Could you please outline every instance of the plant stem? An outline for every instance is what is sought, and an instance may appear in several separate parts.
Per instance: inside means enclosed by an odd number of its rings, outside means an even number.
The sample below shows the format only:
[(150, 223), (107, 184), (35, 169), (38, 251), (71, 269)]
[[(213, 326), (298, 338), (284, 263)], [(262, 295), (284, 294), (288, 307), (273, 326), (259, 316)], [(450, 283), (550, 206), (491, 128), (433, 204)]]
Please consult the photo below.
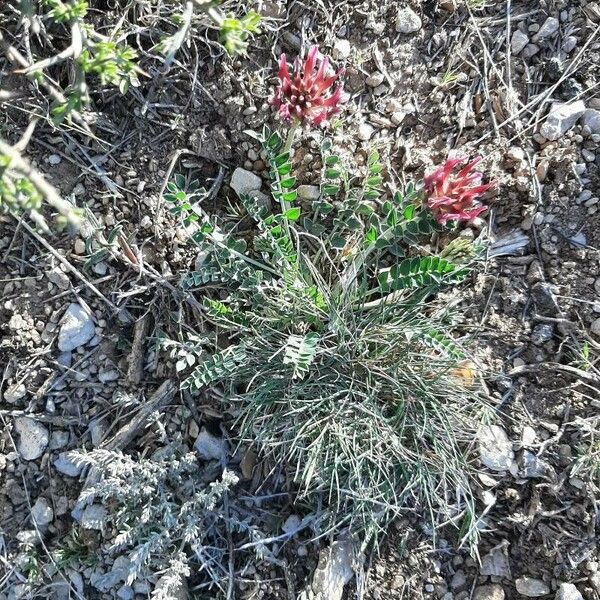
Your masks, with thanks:
[(297, 132), (300, 127), (300, 122), (296, 119), (294, 119), (290, 127), (283, 150), (284, 153), (289, 152), (292, 146)]

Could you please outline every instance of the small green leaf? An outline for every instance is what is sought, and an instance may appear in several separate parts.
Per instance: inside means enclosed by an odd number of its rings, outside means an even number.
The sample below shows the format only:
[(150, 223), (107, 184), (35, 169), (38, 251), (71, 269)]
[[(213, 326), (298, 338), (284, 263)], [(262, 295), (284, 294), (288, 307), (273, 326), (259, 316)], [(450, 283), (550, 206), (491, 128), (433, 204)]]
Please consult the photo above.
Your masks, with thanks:
[(301, 213), (301, 209), (298, 207), (295, 207), (288, 209), (284, 214), (287, 219), (291, 221), (295, 221), (300, 217)]
[(414, 217), (415, 207), (412, 203), (405, 208), (403, 212), (403, 216), (405, 220), (410, 220)]
[(277, 171), (280, 176), (282, 176), (286, 175), (290, 173), (292, 169), (292, 167), (291, 163), (284, 163), (284, 164), (277, 168)]
[(325, 162), (326, 166), (330, 167), (336, 165), (339, 161), (339, 157), (335, 155), (330, 155), (325, 158)]
[(365, 238), (366, 242), (370, 245), (374, 244), (377, 240), (377, 232), (376, 228), (372, 226), (367, 232)]
[(331, 243), (332, 248), (341, 250), (342, 249), (346, 246), (346, 239), (340, 235), (336, 235), (331, 238), (330, 244)]
[(331, 195), (336, 195), (340, 190), (340, 186), (327, 184), (323, 186), (323, 194), (326, 195), (333, 196)]
[(378, 162), (380, 157), (378, 150), (374, 150), (369, 154), (368, 159), (368, 165), (371, 166)]
[(297, 190), (292, 190), (292, 191), (284, 193), (282, 196), (282, 198), (285, 202), (289, 203), (294, 202), (297, 198), (298, 194)]
[(296, 178), (294, 177), (291, 177), (281, 180), (280, 184), (282, 188), (286, 189), (290, 189), (294, 186), (296, 182)]
[(334, 179), (339, 178), (339, 177), (341, 173), (338, 169), (328, 168), (325, 172), (325, 176), (330, 179)]

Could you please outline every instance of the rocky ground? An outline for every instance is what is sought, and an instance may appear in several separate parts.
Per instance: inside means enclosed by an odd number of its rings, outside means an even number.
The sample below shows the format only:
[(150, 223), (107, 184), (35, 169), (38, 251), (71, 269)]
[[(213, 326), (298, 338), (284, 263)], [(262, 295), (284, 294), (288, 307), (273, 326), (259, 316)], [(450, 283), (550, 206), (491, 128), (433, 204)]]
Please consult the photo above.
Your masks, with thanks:
[[(181, 300), (175, 288), (195, 258), (159, 200), (170, 174), (192, 168), (211, 179), (223, 168), (226, 180), (210, 210), (228, 212), (231, 174), (239, 167), (265, 178), (265, 165), (254, 142), (243, 132), (274, 120), (268, 102), (277, 54), (297, 52), (303, 41), (316, 42), (345, 68), (350, 108), (335, 136), (360, 163), (367, 147), (379, 146), (391, 182), (418, 176), (453, 152), (482, 155), (485, 173), (498, 183), (488, 216), (490, 234), (501, 248), (461, 291), (466, 323), (477, 326), (476, 344), (491, 398), (502, 418), (503, 428), (491, 429), (481, 448), (481, 538), (476, 556), (457, 546), (452, 532), (440, 531), (436, 540), (412, 516), (396, 523), (379, 551), (368, 555), (360, 570), (342, 543), (340, 563), (360, 574), (347, 585), (348, 598), (390, 599), (496, 600), (535, 597), (563, 600), (599, 600), (600, 374), (598, 360), (600, 345), (600, 97), (600, 3), (584, 0), (490, 2), (441, 0), (413, 3), (360, 1), (259, 3), (272, 28), (256, 38), (246, 59), (213, 61), (206, 49), (197, 49), (196, 77), (177, 69), (157, 87), (150, 85), (126, 97), (97, 96), (98, 142), (40, 127), (27, 152), (63, 194), (85, 205), (97, 220), (97, 230), (45, 238), (7, 216), (0, 221), (0, 378), (2, 434), (0, 441), (0, 598), (147, 598), (148, 584), (125, 585), (120, 562), (97, 553), (107, 529), (102, 507), (75, 508), (85, 478), (69, 451), (103, 447), (165, 379), (176, 375), (174, 364), (155, 347), (157, 338), (178, 331)], [(321, 544), (300, 533), (290, 539), (282, 559), (247, 570), (235, 598), (293, 598), (311, 580)], [(222, 419), (213, 400), (194, 412), (183, 395), (174, 394), (161, 420), (164, 436), (181, 430), (190, 448), (223, 433), (213, 425)], [(74, 560), (53, 565), (30, 587), (27, 581), (57, 547), (71, 547)], [(308, 143), (296, 153), (304, 184), (313, 183), (314, 151)], [(2, 115), (3, 136), (17, 138), (25, 120), (16, 108)], [(118, 226), (129, 243), (116, 253), (101, 250), (98, 233), (108, 237)], [(286, 501), (270, 523), (276, 536), (297, 511)], [(158, 435), (151, 427), (123, 449), (132, 450), (154, 444)], [(128, 245), (143, 258), (143, 268), (127, 259)], [(4, 63), (0, 87), (8, 85), (11, 77)]]

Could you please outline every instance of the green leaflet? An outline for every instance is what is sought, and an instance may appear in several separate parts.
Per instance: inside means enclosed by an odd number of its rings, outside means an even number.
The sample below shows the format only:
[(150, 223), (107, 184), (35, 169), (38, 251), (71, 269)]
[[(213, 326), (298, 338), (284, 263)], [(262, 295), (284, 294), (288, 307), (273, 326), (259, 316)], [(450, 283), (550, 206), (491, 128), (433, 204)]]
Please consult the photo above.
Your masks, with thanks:
[(380, 290), (384, 293), (406, 289), (416, 289), (442, 283), (446, 284), (459, 281), (466, 275), (466, 269), (460, 269), (445, 259), (435, 256), (406, 259), (393, 266), (390, 270), (379, 273), (377, 277)]

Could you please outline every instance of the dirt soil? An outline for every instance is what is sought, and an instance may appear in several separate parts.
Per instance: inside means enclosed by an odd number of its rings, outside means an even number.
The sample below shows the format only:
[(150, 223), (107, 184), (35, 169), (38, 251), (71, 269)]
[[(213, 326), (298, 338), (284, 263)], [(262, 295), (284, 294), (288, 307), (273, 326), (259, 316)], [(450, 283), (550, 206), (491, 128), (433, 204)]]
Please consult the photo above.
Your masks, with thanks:
[[(457, 546), (454, 530), (442, 530), (435, 539), (412, 517), (396, 522), (380, 549), (368, 555), (363, 578), (347, 586), (346, 596), (376, 599), (510, 600), (529, 597), (553, 598), (561, 583), (573, 582), (582, 596), (556, 596), (558, 600), (600, 600), (598, 529), (600, 522), (597, 490), (589, 480), (590, 432), (600, 408), (598, 361), (600, 346), (600, 135), (578, 121), (552, 142), (539, 134), (551, 102), (584, 101), (586, 109), (600, 110), (600, 4), (583, 0), (480, 2), (427, 1), (410, 5), (422, 22), (415, 32), (397, 31), (404, 2), (355, 1), (325, 2), (260, 2), (259, 11), (271, 21), (243, 59), (214, 58), (202, 45), (188, 52), (193, 69), (176, 68), (125, 97), (114, 94), (94, 95), (97, 140), (40, 125), (26, 153), (62, 193), (93, 213), (107, 235), (117, 226), (145, 264), (139, 270), (123, 255), (88, 253), (83, 235), (54, 235), (44, 244), (9, 216), (0, 217), (0, 418), (4, 427), (0, 446), (0, 599), (22, 598), (23, 573), (12, 562), (19, 551), (19, 532), (31, 529), (30, 510), (40, 496), (48, 500), (54, 512), (46, 542), (51, 550), (76, 524), (71, 513), (84, 481), (55, 469), (55, 460), (67, 450), (96, 447), (126, 422), (132, 404), (149, 397), (167, 377), (176, 376), (173, 362), (147, 345), (141, 384), (128, 377), (135, 321), (146, 317), (149, 339), (180, 333), (180, 323), (194, 321), (193, 309), (184, 303), (185, 320), (177, 317), (182, 298), (175, 289), (196, 258), (159, 197), (172, 173), (194, 170), (209, 182), (225, 168), (225, 183), (207, 211), (228, 213), (236, 200), (226, 183), (236, 166), (267, 176), (258, 145), (243, 131), (277, 123), (269, 104), (278, 53), (295, 54), (303, 41), (316, 43), (345, 68), (349, 107), (335, 135), (348, 153), (363, 161), (368, 147), (379, 147), (391, 183), (416, 178), (454, 152), (481, 156), (486, 176), (498, 182), (485, 220), (493, 239), (521, 235), (520, 249), (493, 258), (460, 289), (465, 324), (477, 326), (476, 344), (488, 391), (516, 453), (515, 473), (481, 471), (481, 536), (477, 555)], [(237, 591), (238, 598), (294, 598), (312, 575), (321, 545), (298, 538), (288, 542), (285, 563), (261, 565)], [(183, 429), (191, 447), (201, 424), (220, 422), (218, 402), (209, 397), (196, 409), (179, 393), (163, 418), (166, 433)], [(67, 354), (56, 347), (60, 320), (71, 302), (88, 305), (96, 328), (91, 342)], [(23, 461), (16, 448), (15, 419), (33, 414), (50, 439), (37, 458)], [(15, 106), (0, 116), (2, 136), (16, 141), (28, 118)], [(295, 153), (307, 184), (316, 165), (309, 142)], [(92, 567), (82, 567), (84, 598), (118, 598), (116, 589), (102, 593), (89, 584)], [(272, 521), (279, 524), (294, 511), (289, 498), (273, 507)], [(98, 531), (85, 531), (85, 543), (92, 552), (100, 543)], [(543, 38), (537, 35), (549, 17), (557, 18), (557, 28)], [(154, 433), (146, 431), (129, 450), (153, 444)], [(52, 585), (42, 587), (35, 597), (60, 597)], [(517, 29), (529, 39), (517, 53), (513, 36)], [(525, 577), (538, 580), (543, 589), (533, 597)], [(9, 69), (4, 63), (0, 88), (9, 85)]]

